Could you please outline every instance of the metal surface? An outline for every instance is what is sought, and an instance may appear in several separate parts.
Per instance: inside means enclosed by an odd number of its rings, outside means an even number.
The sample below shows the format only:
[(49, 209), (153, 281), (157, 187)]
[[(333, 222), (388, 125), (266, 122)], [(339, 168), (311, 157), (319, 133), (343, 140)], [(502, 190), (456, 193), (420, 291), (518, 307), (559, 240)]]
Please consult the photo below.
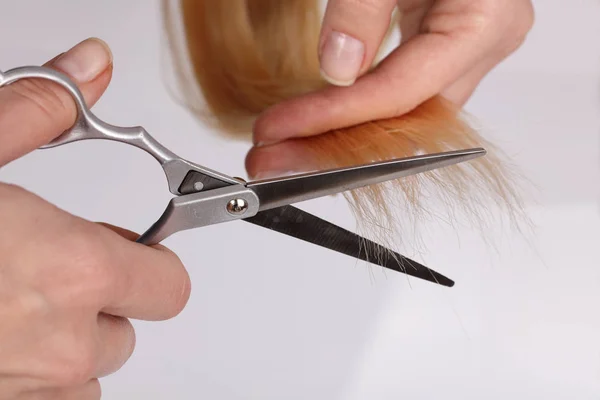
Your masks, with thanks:
[(485, 149), (475, 149), (415, 157), (283, 178), (247, 183), (185, 160), (163, 146), (141, 127), (117, 127), (101, 121), (89, 110), (81, 93), (75, 84), (66, 76), (49, 68), (32, 66), (13, 69), (5, 72), (0, 71), (0, 87), (27, 78), (47, 79), (61, 85), (72, 95), (78, 110), (78, 118), (73, 126), (43, 148), (49, 148), (85, 139), (102, 139), (115, 141), (135, 146), (152, 155), (162, 166), (167, 179), (170, 192), (178, 196), (172, 199), (159, 220), (138, 239), (140, 243), (155, 244), (180, 231), (243, 218), (248, 222), (313, 243), (350, 256), (377, 264), (387, 268), (447, 286), (453, 286), (453, 281), (420, 264), (346, 230), (289, 205), (290, 204), (403, 177), (466, 161), (484, 155)]
[(255, 216), (243, 220), (323, 247), (376, 265), (445, 286), (452, 287), (454, 282), (443, 275), (413, 260), (349, 231), (292, 206), (285, 206), (260, 212)]
[[(234, 185), (212, 190), (208, 192), (201, 192), (173, 198), (158, 221), (143, 234), (137, 241), (143, 244), (157, 244), (176, 232), (228, 221), (236, 220), (246, 216), (250, 217), (257, 214), (259, 206), (259, 200), (255, 193), (241, 185)], [(228, 204), (233, 200), (244, 201), (247, 206), (245, 213), (233, 214), (228, 211)]]
[(487, 152), (482, 148), (454, 151), (379, 162), (364, 165), (290, 176), (281, 178), (251, 182), (246, 185), (258, 194), (261, 203), (260, 207), (261, 211), (296, 203), (388, 181), (452, 165), (483, 156)]
[(240, 198), (236, 198), (229, 201), (227, 205), (227, 210), (230, 214), (237, 215), (242, 215), (246, 212), (248, 208), (248, 204), (245, 200)]
[(42, 148), (50, 148), (77, 141), (91, 139), (99, 139), (110, 140), (125, 143), (140, 148), (154, 157), (161, 165), (165, 173), (168, 183), (170, 192), (177, 195), (181, 194), (179, 189), (183, 181), (190, 171), (197, 171), (213, 179), (234, 184), (239, 183), (232, 178), (220, 173), (192, 163), (178, 156), (166, 148), (155, 139), (143, 127), (119, 127), (108, 124), (96, 117), (87, 106), (82, 94), (76, 85), (65, 75), (59, 72), (45, 67), (29, 66), (12, 69), (1, 74), (0, 87), (22, 79), (33, 78), (50, 80), (60, 85), (68, 91), (75, 102), (78, 113), (75, 124), (50, 143)]

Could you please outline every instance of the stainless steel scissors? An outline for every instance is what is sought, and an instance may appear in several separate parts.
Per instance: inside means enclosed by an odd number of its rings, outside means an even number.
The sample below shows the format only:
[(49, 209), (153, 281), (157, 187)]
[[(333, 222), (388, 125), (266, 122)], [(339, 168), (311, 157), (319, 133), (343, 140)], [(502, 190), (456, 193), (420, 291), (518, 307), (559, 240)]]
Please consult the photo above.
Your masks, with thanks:
[[(486, 150), (478, 148), (397, 159), (352, 167), (309, 173), (274, 179), (246, 182), (185, 160), (163, 146), (142, 127), (119, 127), (108, 124), (96, 117), (87, 106), (79, 88), (64, 74), (45, 67), (27, 66), (0, 72), (0, 87), (22, 79), (33, 78), (50, 80), (64, 87), (72, 96), (77, 106), (78, 116), (73, 126), (43, 148), (50, 148), (77, 141), (89, 139), (102, 139), (116, 141), (137, 147), (147, 152), (159, 162), (166, 176), (170, 192), (175, 195), (162, 215), (137, 241), (148, 245), (158, 243), (176, 232), (240, 219), (371, 263), (445, 286), (453, 287), (453, 281), (419, 263), (304, 211), (289, 205), (295, 203), (401, 178), (470, 160), (485, 155)], [(369, 257), (369, 254), (390, 254), (386, 257)]]

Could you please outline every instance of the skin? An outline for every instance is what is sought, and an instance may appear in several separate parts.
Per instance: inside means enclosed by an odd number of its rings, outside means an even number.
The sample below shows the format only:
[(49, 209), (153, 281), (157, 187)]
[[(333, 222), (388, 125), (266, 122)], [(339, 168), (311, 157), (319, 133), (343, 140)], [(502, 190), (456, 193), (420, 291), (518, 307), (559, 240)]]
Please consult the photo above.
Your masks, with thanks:
[[(271, 107), (257, 119), (254, 129), (254, 146), (248, 155), (246, 166), (250, 176), (268, 176), (302, 170), (302, 142), (289, 139), (313, 136), (332, 129), (346, 127), (373, 120), (400, 116), (415, 108), (429, 98), (439, 94), (461, 106), (466, 102), (484, 77), (498, 64), (519, 48), (533, 25), (534, 11), (530, 0), (399, 0), (329, 0), (321, 33), (321, 44), (325, 41), (328, 34), (333, 31), (349, 35), (361, 41), (365, 49), (360, 75), (351, 86), (332, 85), (322, 90), (291, 99)], [(367, 72), (385, 35), (395, 4), (402, 10), (401, 29), (402, 43), (386, 57), (372, 73)]]
[[(134, 329), (128, 318), (147, 320), (163, 320), (176, 316), (184, 307), (190, 295), (190, 281), (187, 273), (177, 256), (162, 246), (147, 247), (134, 242), (136, 234), (117, 227), (90, 222), (65, 212), (35, 195), (17, 186), (0, 183), (0, 341), (0, 399), (81, 399), (100, 399), (99, 378), (117, 371), (131, 355), (135, 345)], [(0, 89), (0, 167), (47, 143), (74, 123), (76, 113), (74, 103), (63, 89), (46, 81), (28, 80), (18, 82)], [(92, 80), (78, 83), (89, 105), (94, 104), (108, 87), (112, 72), (112, 63), (108, 63)], [(46, 65), (58, 69), (55, 60)]]
[[(133, 242), (137, 235), (117, 227), (93, 223), (67, 213), (20, 187), (0, 183), (0, 307), (0, 399), (100, 399), (99, 379), (118, 370), (131, 355), (135, 344), (134, 330), (128, 319), (163, 320), (176, 316), (184, 307), (189, 297), (191, 285), (186, 271), (174, 254), (162, 246), (146, 247)], [(332, 31), (341, 32), (363, 41), (365, 48), (360, 77), (350, 86), (334, 86), (281, 103), (266, 111), (256, 122), (254, 138), (256, 145), (248, 155), (247, 166), (251, 175), (297, 170), (302, 158), (301, 143), (289, 139), (312, 136), (332, 129), (404, 114), (438, 93), (461, 105), (466, 101), (486, 74), (519, 47), (533, 24), (533, 9), (529, 0), (448, 0), (430, 1), (402, 0), (397, 3), (405, 15), (402, 21), (403, 42), (372, 73), (366, 74), (384, 35), (395, 2), (390, 0), (330, 0), (323, 25), (323, 38)], [(69, 95), (55, 85), (44, 81), (21, 81), (0, 90), (0, 167), (22, 156), (55, 138), (75, 121), (76, 110)], [(98, 100), (108, 85), (112, 72), (111, 62), (90, 80), (78, 82), (90, 107)], [(53, 59), (48, 66), (60, 69)]]

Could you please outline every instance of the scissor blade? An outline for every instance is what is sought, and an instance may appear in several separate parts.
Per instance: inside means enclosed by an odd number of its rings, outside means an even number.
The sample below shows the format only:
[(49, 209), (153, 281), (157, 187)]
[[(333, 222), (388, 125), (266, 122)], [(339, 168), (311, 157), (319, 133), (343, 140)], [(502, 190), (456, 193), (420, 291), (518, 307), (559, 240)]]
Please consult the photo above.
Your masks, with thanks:
[(284, 206), (257, 213), (259, 214), (243, 220), (341, 253), (355, 258), (415, 277), (445, 286), (450, 287), (454, 285), (453, 281), (437, 272), (428, 268), (421, 264), (360, 236), (292, 206)]
[(471, 149), (424, 155), (367, 164), (359, 166), (329, 170), (259, 181), (249, 182), (246, 186), (256, 192), (260, 200), (260, 211), (300, 202), (388, 181), (464, 162), (485, 155), (486, 151), (482, 148)]

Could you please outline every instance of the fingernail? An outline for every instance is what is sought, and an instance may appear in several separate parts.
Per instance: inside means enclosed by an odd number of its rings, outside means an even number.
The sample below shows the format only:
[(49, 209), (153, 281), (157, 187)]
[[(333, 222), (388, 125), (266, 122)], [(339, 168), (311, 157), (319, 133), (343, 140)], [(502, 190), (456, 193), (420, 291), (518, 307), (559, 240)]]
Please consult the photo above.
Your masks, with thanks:
[(95, 38), (90, 38), (76, 45), (57, 59), (53, 64), (57, 68), (64, 72), (80, 83), (90, 82), (106, 69), (112, 62), (112, 54), (108, 45), (102, 40)]
[(292, 171), (261, 171), (252, 176), (252, 179), (257, 180), (270, 179), (274, 178), (283, 177), (299, 174), (300, 174), (300, 172)]
[(264, 147), (279, 143), (275, 140), (267, 141), (269, 140), (262, 140), (264, 141), (259, 141), (254, 143), (254, 147)]
[(362, 42), (351, 36), (332, 30), (323, 45), (320, 57), (321, 71), (322, 77), (330, 83), (339, 86), (348, 86), (353, 84), (358, 76), (363, 62), (365, 51), (365, 47)]

